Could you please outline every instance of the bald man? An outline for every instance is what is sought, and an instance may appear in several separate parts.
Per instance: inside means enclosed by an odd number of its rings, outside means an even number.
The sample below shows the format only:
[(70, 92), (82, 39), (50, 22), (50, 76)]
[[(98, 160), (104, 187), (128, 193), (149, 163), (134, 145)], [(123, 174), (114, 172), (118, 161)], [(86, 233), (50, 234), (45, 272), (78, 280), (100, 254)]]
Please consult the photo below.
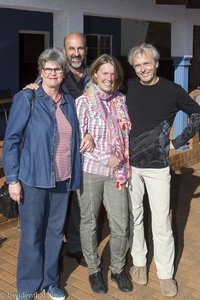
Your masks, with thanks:
[[(86, 43), (84, 36), (80, 33), (76, 32), (72, 32), (64, 38), (64, 49), (63, 49), (66, 59), (68, 63), (68, 68), (67, 73), (63, 82), (62, 87), (64, 90), (69, 92), (75, 99), (81, 95), (89, 83), (90, 79), (89, 80), (88, 68), (85, 62), (87, 51)], [(76, 259), (79, 264), (86, 267), (86, 263), (82, 254), (80, 238), (80, 211), (76, 192), (71, 192), (69, 199), (69, 207), (66, 219), (65, 234), (67, 241), (64, 246), (64, 250), (63, 253), (68, 256)]]
[(89, 80), (88, 68), (86, 64), (85, 63), (87, 51), (86, 42), (84, 36), (80, 33), (74, 32), (64, 37), (64, 48), (63, 50), (68, 63), (68, 67), (67, 74), (63, 83), (63, 84), (62, 88), (66, 89), (74, 98), (75, 99), (81, 95), (89, 83), (90, 79)]

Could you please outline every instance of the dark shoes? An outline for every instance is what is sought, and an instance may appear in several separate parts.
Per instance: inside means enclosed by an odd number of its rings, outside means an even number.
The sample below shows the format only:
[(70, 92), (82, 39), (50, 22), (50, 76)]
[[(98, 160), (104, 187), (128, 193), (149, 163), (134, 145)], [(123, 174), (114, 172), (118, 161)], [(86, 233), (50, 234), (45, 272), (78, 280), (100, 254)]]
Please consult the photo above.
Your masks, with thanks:
[(81, 251), (80, 252), (72, 253), (65, 252), (64, 255), (67, 255), (68, 257), (76, 259), (77, 263), (82, 266), (85, 267), (87, 267), (87, 264)]
[(120, 291), (125, 292), (131, 292), (133, 289), (133, 285), (131, 281), (127, 275), (124, 270), (120, 273), (114, 273), (116, 274), (111, 273), (111, 279), (116, 282)]
[(95, 273), (91, 275), (89, 275), (89, 280), (91, 287), (91, 289), (94, 291), (92, 292), (99, 293), (103, 293), (103, 294), (107, 293), (107, 289), (104, 282), (101, 272), (96, 272), (98, 273)]

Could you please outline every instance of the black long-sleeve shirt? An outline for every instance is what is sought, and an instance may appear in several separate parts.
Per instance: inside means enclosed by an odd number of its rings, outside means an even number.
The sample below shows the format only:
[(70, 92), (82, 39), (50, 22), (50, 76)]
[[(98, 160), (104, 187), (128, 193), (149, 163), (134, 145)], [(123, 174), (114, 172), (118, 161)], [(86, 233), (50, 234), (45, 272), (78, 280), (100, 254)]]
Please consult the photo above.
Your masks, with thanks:
[(128, 80), (125, 88), (125, 92), (127, 97), (127, 104), (129, 115), (133, 125), (130, 135), (130, 144), (131, 164), (137, 167), (142, 167), (146, 168), (151, 167), (159, 168), (167, 166), (169, 161), (169, 136), (170, 130), (177, 112), (181, 110), (190, 116), (190, 121), (182, 133), (182, 134), (173, 140), (173, 144), (176, 149), (187, 143), (194, 134), (200, 130), (200, 107), (187, 93), (181, 86), (163, 78), (159, 78), (159, 81), (153, 85), (145, 85), (141, 84), (138, 78), (133, 78)]
[(82, 77), (79, 81), (74, 77), (73, 73), (69, 70), (68, 71), (66, 74), (62, 84), (62, 89), (65, 91), (70, 93), (73, 97), (75, 99), (82, 95), (85, 89), (89, 84), (90, 80), (89, 75), (89, 70), (87, 66), (85, 64), (84, 67), (84, 73)]

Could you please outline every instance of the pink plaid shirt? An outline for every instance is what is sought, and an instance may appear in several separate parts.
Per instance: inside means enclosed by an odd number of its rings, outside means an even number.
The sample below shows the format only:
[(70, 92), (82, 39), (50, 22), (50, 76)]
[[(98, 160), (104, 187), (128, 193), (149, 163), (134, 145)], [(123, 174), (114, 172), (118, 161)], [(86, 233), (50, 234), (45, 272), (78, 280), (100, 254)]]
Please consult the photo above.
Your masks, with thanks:
[[(110, 132), (108, 128), (108, 124), (97, 110), (89, 103), (87, 99), (86, 94), (84, 94), (76, 99), (77, 112), (81, 134), (81, 138), (83, 138), (87, 132), (93, 137), (95, 145), (94, 152), (83, 152), (83, 163), (82, 170), (86, 172), (101, 175), (107, 176), (114, 175), (115, 171), (114, 169), (107, 166), (110, 156), (115, 153), (115, 135), (113, 134), (112, 144), (110, 144)], [(119, 92), (121, 103), (121, 109), (127, 121), (129, 121), (129, 119), (125, 102), (125, 96)], [(112, 109), (111, 101), (103, 101), (105, 107), (110, 113), (114, 113)]]

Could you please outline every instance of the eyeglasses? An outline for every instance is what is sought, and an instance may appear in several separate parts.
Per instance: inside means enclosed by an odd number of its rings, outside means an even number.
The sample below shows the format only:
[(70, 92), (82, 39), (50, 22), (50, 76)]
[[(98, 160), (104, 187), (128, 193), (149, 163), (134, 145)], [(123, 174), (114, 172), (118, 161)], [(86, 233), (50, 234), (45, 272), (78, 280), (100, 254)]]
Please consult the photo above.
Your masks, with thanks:
[(50, 75), (53, 71), (57, 74), (59, 74), (63, 73), (63, 69), (61, 68), (41, 68), (43, 69), (45, 74)]

